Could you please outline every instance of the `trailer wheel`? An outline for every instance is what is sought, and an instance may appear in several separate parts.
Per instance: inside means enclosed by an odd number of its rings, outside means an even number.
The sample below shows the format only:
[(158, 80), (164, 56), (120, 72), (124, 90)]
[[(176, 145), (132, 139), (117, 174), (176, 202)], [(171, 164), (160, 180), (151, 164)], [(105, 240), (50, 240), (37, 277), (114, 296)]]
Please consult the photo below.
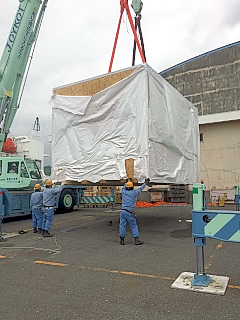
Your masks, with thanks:
[(63, 212), (71, 212), (73, 209), (75, 200), (75, 196), (74, 192), (70, 189), (64, 189), (61, 193), (59, 200), (59, 210)]

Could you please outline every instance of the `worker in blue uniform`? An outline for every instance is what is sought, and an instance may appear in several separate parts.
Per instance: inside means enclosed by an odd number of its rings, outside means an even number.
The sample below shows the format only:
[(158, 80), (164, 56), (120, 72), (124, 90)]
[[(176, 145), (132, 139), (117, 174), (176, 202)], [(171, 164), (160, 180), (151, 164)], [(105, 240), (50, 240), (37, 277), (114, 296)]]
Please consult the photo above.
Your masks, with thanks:
[(1, 216), (0, 219), (0, 242), (6, 242), (7, 240), (2, 237), (2, 231), (1, 227), (3, 218)]
[(41, 192), (41, 186), (40, 184), (36, 184), (34, 187), (35, 192), (31, 195), (30, 201), (30, 205), (32, 212), (32, 220), (33, 232), (36, 233), (42, 233), (43, 214), (42, 210), (43, 204), (43, 192)]
[(44, 209), (43, 222), (43, 237), (52, 237), (53, 235), (49, 232), (51, 227), (54, 214), (54, 207), (56, 202), (55, 199), (55, 195), (63, 189), (59, 188), (59, 189), (52, 188), (53, 182), (52, 184), (52, 180), (46, 180), (45, 185), (46, 187), (43, 192), (43, 205)]
[(122, 201), (120, 217), (119, 232), (120, 240), (120, 244), (123, 245), (125, 244), (124, 239), (126, 235), (126, 229), (127, 223), (129, 224), (132, 234), (135, 240), (135, 245), (139, 245), (144, 244), (142, 243), (144, 242), (139, 240), (139, 234), (138, 227), (135, 214), (134, 211), (136, 203), (136, 199), (137, 195), (139, 195), (145, 187), (146, 183), (142, 184), (139, 189), (135, 190), (134, 191), (134, 186), (132, 182), (128, 181), (124, 186), (122, 190)]

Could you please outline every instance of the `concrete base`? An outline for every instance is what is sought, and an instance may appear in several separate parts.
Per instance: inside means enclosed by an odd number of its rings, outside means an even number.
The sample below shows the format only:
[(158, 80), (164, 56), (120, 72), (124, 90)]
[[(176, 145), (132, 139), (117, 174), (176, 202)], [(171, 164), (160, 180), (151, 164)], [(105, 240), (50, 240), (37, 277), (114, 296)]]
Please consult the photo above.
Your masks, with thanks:
[(211, 281), (208, 287), (198, 286), (192, 286), (192, 284), (191, 283), (194, 277), (194, 273), (188, 272), (183, 272), (175, 281), (171, 286), (171, 288), (182, 289), (199, 292), (215, 294), (220, 295), (224, 295), (229, 281), (229, 277), (218, 276), (212, 275), (208, 275), (211, 277)]

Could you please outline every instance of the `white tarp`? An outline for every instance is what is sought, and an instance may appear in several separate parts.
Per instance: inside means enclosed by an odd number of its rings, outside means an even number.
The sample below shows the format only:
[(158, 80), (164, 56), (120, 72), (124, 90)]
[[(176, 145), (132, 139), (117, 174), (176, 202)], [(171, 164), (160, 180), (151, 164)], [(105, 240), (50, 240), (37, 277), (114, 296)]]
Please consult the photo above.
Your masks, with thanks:
[(138, 65), (131, 75), (95, 95), (87, 97), (79, 96), (69, 96), (53, 95), (50, 101), (52, 106), (53, 134), (52, 150), (53, 170), (58, 173), (56, 177), (58, 181), (71, 180), (79, 181), (86, 180), (97, 182), (101, 180), (119, 180), (126, 177), (125, 166), (125, 159), (135, 159), (134, 166), (135, 177), (142, 183), (148, 177), (151, 182), (164, 183), (191, 184), (199, 180), (199, 140), (198, 117), (197, 109), (164, 79), (147, 64)]

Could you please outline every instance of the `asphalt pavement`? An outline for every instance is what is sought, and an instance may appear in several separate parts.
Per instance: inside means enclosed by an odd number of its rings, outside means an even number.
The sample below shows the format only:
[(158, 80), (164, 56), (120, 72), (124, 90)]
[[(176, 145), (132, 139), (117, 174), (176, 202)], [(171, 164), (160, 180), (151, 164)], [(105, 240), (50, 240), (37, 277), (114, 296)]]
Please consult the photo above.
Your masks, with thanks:
[[(187, 221), (191, 219), (191, 206), (140, 208), (136, 209), (141, 238), (145, 244), (136, 247), (128, 229), (124, 247), (119, 244), (118, 232), (119, 210), (114, 212), (109, 208), (76, 208), (72, 213), (55, 215), (52, 228), (53, 238), (44, 238), (38, 234), (34, 234), (31, 229), (31, 216), (24, 216), (5, 220), (1, 228), (11, 236), (6, 243), (0, 243), (1, 300), (0, 309), (0, 318), (8, 320), (69, 319), (98, 320), (136, 320), (162, 319), (166, 320), (239, 319), (240, 308), (239, 304), (240, 290), (239, 244), (208, 239), (205, 248), (205, 266), (208, 274), (231, 277), (225, 296), (221, 296), (170, 288), (175, 279), (184, 271), (196, 272), (196, 254), (191, 235), (191, 222)], [(28, 232), (17, 236), (18, 230), (24, 230)]]

